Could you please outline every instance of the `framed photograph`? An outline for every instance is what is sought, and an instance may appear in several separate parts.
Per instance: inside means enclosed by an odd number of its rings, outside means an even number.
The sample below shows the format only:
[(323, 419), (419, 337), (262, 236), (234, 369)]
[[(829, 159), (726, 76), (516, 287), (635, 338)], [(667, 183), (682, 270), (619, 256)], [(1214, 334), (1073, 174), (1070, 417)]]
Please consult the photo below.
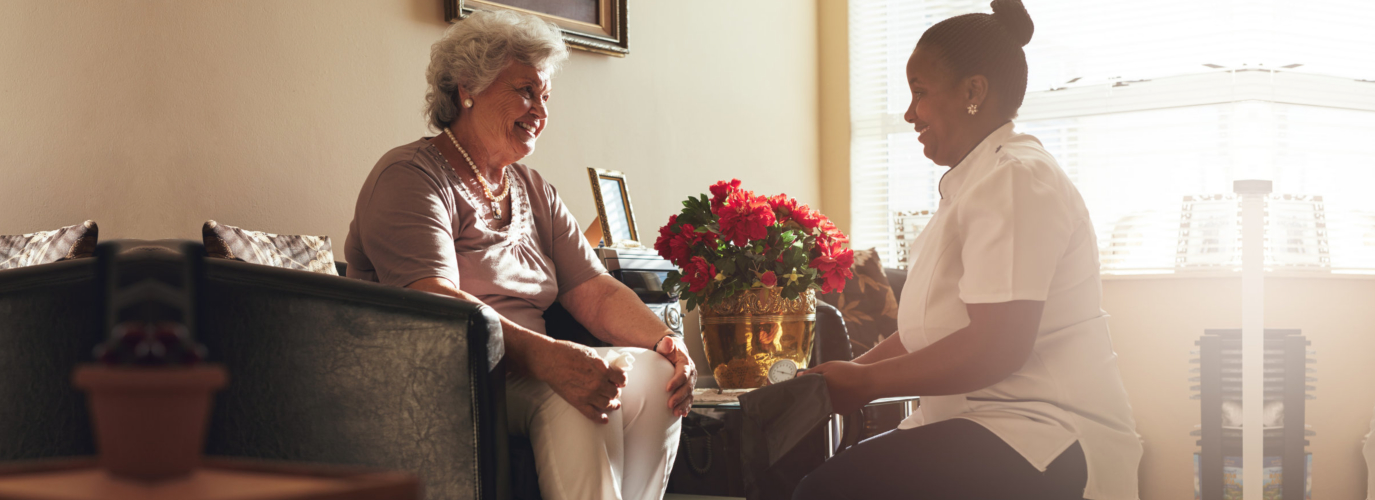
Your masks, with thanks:
[(622, 57), (628, 54), (628, 44), (626, 14), (626, 0), (444, 0), (446, 20), (451, 23), (459, 22), (476, 10), (514, 10), (534, 15), (561, 26), (566, 43), (573, 48)]
[(630, 247), (640, 247), (639, 235), (627, 186), (625, 174), (615, 171), (590, 168), (588, 170), (602, 232), (602, 238), (607, 246)]

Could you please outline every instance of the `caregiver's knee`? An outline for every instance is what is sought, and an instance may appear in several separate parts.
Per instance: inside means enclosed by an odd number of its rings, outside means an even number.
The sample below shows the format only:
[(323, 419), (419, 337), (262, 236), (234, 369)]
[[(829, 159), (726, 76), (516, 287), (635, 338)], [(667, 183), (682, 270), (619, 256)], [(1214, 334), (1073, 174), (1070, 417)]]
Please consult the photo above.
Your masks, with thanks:
[(793, 493), (792, 500), (835, 500), (841, 497), (834, 495), (831, 488), (833, 484), (832, 480), (838, 478), (828, 478), (828, 474), (822, 468), (803, 478), (799, 483)]

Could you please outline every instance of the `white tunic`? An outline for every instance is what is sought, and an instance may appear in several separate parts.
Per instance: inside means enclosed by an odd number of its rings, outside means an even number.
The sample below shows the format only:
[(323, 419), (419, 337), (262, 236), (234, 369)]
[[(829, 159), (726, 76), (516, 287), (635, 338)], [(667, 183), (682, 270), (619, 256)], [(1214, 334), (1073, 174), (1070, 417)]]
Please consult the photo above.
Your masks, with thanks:
[(1088, 478), (1084, 497), (1093, 500), (1137, 500), (1137, 471), (1142, 450), (1109, 337), (1106, 312), (1102, 311), (1097, 242), (1087, 210), (1077, 189), (1035, 137), (1014, 133), (1010, 122), (986, 137), (968, 156), (942, 178), (939, 188), (942, 197), (936, 214), (918, 238), (899, 309), (898, 328), (901, 341), (909, 353), (923, 348), (969, 325), (966, 304), (1032, 300), (1045, 302), (1034, 348), (1023, 368), (988, 388), (962, 395), (923, 397), (919, 411), (898, 427), (907, 429), (952, 418), (964, 418), (983, 425), (1014, 448), (1041, 472), (1076, 440), (1081, 444), (1087, 463)]

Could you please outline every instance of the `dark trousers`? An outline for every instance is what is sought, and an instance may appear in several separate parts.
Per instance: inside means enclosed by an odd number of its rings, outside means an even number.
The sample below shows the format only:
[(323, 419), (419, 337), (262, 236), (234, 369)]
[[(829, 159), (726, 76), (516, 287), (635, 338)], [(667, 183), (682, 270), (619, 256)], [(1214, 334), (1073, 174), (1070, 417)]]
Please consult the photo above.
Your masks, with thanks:
[(801, 481), (793, 495), (793, 500), (876, 499), (974, 499), (985, 500), (1008, 499), (1081, 499), (1087, 478), (1086, 463), (1079, 443), (1075, 443), (1052, 462), (1045, 472), (1040, 472), (1010, 446), (983, 426), (968, 420), (956, 418), (907, 430), (894, 430), (864, 441), (832, 458)]

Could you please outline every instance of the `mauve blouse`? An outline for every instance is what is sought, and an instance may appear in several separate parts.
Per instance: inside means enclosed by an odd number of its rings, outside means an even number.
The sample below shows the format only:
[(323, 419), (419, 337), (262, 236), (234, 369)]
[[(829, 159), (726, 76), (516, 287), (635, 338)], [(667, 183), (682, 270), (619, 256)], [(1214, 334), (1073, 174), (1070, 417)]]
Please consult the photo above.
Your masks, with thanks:
[(344, 247), (348, 277), (403, 287), (423, 278), (442, 277), (486, 303), (507, 319), (538, 332), (545, 332), (542, 314), (561, 294), (605, 272), (555, 189), (534, 170), (519, 164), (510, 165), (511, 223), (500, 230), (489, 228), (483, 218), (490, 210), (490, 203), (459, 179), (437, 149), (426, 138), (388, 151), (373, 168), (361, 190)]

